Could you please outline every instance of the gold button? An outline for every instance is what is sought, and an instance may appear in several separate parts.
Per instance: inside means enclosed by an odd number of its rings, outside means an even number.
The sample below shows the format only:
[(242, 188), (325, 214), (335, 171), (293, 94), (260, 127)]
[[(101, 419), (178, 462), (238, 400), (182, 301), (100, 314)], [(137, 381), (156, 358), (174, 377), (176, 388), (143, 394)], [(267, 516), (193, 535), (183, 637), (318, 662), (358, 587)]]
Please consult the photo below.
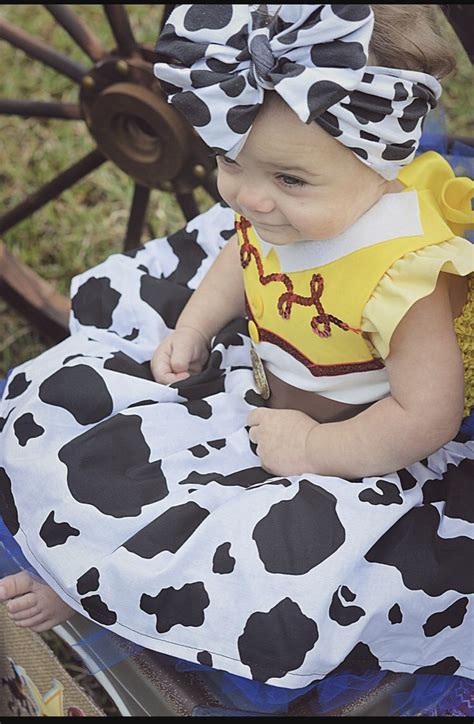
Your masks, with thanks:
[(254, 343), (258, 343), (260, 338), (260, 337), (257, 326), (256, 325), (253, 321), (249, 321), (248, 324), (248, 331), (251, 339)]
[(263, 315), (264, 308), (263, 297), (259, 294), (255, 294), (252, 298), (252, 310), (256, 318), (261, 319)]

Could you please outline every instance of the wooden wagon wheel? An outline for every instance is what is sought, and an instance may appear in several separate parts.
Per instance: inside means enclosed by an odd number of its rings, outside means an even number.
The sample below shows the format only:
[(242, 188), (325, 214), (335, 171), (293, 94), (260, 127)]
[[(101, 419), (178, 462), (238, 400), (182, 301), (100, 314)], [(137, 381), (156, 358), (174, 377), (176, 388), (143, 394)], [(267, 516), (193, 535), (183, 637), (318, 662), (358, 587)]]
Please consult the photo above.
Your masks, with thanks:
[[(204, 143), (191, 127), (166, 100), (158, 80), (154, 76), (152, 67), (158, 56), (153, 46), (141, 44), (135, 39), (125, 7), (119, 4), (106, 4), (102, 6), (116, 44), (112, 50), (106, 50), (90, 28), (66, 5), (43, 5), (90, 59), (91, 65), (87, 68), (0, 17), (0, 38), (75, 82), (78, 87), (78, 104), (0, 98), (0, 115), (84, 121), (96, 147), (14, 207), (0, 215), (0, 235), (57, 197), (106, 161), (113, 162), (134, 181), (134, 192), (123, 249), (132, 249), (140, 243), (151, 191), (157, 189), (173, 193), (187, 221), (199, 213), (194, 191), (200, 186), (213, 198), (219, 200), (215, 179), (215, 165)], [(0, 241), (0, 294), (38, 325), (42, 332), (57, 341), (67, 336), (68, 300), (32, 270), (20, 261)], [(164, 5), (161, 28), (157, 28), (157, 37), (174, 5)]]

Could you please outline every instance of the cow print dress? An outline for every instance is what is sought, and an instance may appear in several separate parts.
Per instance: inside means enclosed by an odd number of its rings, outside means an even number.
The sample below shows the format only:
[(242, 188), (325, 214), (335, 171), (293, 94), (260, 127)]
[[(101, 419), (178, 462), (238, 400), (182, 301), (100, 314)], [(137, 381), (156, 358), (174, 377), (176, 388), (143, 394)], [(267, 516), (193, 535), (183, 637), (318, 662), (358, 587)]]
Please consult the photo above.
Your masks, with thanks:
[(350, 481), (311, 474), (283, 478), (264, 472), (248, 435), (247, 416), (254, 407), (264, 405), (252, 378), (246, 320), (236, 319), (214, 338), (208, 364), (201, 373), (168, 387), (152, 379), (149, 362), (158, 343), (175, 325), (178, 315), (220, 249), (234, 232), (234, 211), (218, 203), (171, 236), (151, 241), (134, 252), (116, 254), (72, 281), (71, 336), (38, 357), (13, 369), (0, 406), (0, 513), (30, 563), (71, 607), (121, 636), (147, 648), (277, 686), (299, 689), (335, 670), (389, 670), (399, 672), (427, 672), (472, 677), (473, 507), (474, 443), (460, 436), (423, 461), (391, 474)]

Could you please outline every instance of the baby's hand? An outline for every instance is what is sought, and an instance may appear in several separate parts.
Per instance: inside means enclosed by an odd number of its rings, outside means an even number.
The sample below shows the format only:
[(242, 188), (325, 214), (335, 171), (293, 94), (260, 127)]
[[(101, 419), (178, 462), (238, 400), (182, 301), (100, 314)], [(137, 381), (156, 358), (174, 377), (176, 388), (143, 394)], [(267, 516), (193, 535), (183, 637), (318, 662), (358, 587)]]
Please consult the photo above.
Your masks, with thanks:
[(185, 379), (194, 373), (201, 372), (209, 356), (209, 345), (204, 335), (196, 329), (183, 326), (173, 332), (163, 340), (154, 352), (151, 362), (151, 370), (154, 378), (158, 383), (169, 384)]
[(270, 473), (283, 476), (303, 474), (311, 472), (306, 449), (306, 443), (309, 433), (318, 423), (303, 412), (285, 409), (256, 408), (248, 415), (248, 423), (250, 427), (249, 436), (251, 441), (257, 444), (257, 453), (260, 458), (262, 467)]

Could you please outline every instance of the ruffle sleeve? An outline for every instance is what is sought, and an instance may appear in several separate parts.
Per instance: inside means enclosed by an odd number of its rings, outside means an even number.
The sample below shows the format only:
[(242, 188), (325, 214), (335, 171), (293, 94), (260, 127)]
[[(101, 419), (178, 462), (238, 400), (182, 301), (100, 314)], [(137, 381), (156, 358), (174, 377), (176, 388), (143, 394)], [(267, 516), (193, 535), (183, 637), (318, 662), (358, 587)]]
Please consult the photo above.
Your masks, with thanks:
[(449, 240), (409, 253), (394, 263), (383, 276), (366, 304), (362, 317), (362, 331), (370, 335), (370, 340), (383, 360), (388, 356), (392, 334), (401, 320), (416, 301), (434, 292), (440, 272), (442, 271), (462, 276), (466, 276), (474, 272), (474, 245), (462, 237), (456, 236)]

